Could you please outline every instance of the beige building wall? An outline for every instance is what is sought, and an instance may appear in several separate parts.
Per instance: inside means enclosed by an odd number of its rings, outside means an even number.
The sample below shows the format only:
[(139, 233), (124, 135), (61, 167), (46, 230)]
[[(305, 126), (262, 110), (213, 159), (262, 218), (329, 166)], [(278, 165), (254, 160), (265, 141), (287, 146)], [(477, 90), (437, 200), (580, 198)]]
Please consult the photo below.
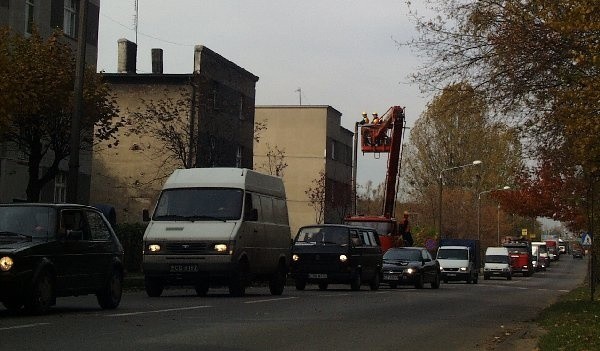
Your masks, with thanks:
[[(256, 106), (255, 123), (264, 123), (267, 128), (260, 133), (259, 142), (254, 144), (254, 169), (266, 173), (270, 173), (267, 154), (269, 150), (279, 149), (285, 152), (284, 162), (288, 164), (284, 170), (283, 178), (286, 189), (289, 216), (292, 235), (296, 233), (299, 227), (317, 222), (317, 216), (314, 208), (309, 205), (309, 199), (306, 191), (311, 187), (315, 187), (314, 181), (318, 179), (320, 170), (325, 171), (328, 184), (334, 181), (346, 186), (345, 192), (349, 191), (351, 182), (351, 158), (343, 161), (332, 159), (333, 152), (339, 149), (341, 153), (351, 151), (352, 133), (340, 126), (341, 113), (329, 106)], [(331, 208), (327, 208), (322, 215), (324, 222), (339, 223), (341, 219), (337, 212)], [(326, 197), (330, 198), (334, 195), (329, 192)]]
[[(109, 148), (103, 142), (95, 146), (94, 153), (91, 188), (92, 203), (102, 203), (109, 204), (115, 207), (118, 222), (131, 223), (142, 222), (142, 209), (152, 209), (165, 179), (171, 174), (174, 169), (183, 167), (174, 163), (164, 164), (156, 141), (149, 137), (130, 133), (126, 128), (120, 128), (118, 138), (119, 142), (118, 146)], [(174, 77), (172, 81), (168, 83), (148, 82), (144, 84), (133, 82), (120, 84), (116, 83), (111, 84), (111, 89), (114, 95), (122, 117), (127, 118), (130, 114), (144, 107), (144, 101), (152, 100), (156, 101), (169, 97), (176, 99), (183, 93), (191, 94), (191, 87), (187, 83), (187, 74), (180, 77)]]

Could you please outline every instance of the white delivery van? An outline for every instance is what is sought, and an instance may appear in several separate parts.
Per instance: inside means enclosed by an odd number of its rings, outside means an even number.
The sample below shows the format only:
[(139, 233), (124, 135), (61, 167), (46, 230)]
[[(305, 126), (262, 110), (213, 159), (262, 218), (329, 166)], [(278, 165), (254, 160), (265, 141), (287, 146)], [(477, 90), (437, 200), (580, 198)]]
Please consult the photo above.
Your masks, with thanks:
[(143, 269), (147, 294), (152, 297), (160, 296), (165, 286), (194, 286), (199, 295), (206, 295), (211, 285), (228, 286), (230, 294), (236, 296), (244, 295), (246, 286), (253, 280), (264, 280), (269, 282), (270, 291), (274, 295), (282, 294), (285, 284), (288, 267), (291, 237), (284, 186), (281, 178), (259, 173), (248, 169), (236, 168), (195, 168), (175, 170), (164, 185), (151, 218), (148, 211), (144, 210), (144, 219), (150, 222), (143, 237)]
[(488, 247), (485, 254), (484, 273), (484, 280), (488, 280), (492, 276), (500, 276), (504, 277), (508, 280), (512, 280), (512, 267), (510, 263), (510, 256), (507, 247)]

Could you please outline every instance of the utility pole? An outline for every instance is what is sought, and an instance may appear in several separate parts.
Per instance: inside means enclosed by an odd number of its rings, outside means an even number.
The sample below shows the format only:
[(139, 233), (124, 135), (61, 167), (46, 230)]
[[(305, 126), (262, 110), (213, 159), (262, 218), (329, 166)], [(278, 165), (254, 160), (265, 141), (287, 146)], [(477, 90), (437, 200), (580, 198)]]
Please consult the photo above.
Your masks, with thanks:
[(88, 5), (88, 0), (80, 0), (79, 7), (78, 45), (77, 50), (75, 79), (74, 86), (74, 103), (73, 114), (71, 122), (71, 138), (70, 147), (69, 168), (67, 186), (67, 192), (66, 196), (67, 202), (74, 203), (78, 202), (79, 155), (80, 151), (80, 142), (81, 120), (83, 109), (83, 94), (84, 72), (85, 67), (87, 15)]

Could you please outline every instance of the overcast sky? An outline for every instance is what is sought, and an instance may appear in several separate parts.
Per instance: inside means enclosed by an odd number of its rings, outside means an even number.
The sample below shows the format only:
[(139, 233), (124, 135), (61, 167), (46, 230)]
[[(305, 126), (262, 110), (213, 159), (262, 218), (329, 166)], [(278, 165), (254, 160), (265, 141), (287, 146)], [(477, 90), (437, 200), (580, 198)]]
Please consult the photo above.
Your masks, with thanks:
[[(292, 105), (300, 103), (299, 88), (303, 105), (329, 105), (342, 113), (342, 126), (352, 131), (362, 111), (383, 113), (393, 105), (406, 106), (408, 126), (412, 126), (424, 109), (427, 101), (416, 85), (409, 82), (408, 75), (414, 71), (418, 63), (416, 56), (407, 47), (399, 47), (394, 41), (404, 42), (415, 35), (414, 25), (408, 21), (408, 9), (402, 0), (355, 1), (339, 0), (305, 0), (301, 1), (233, 0), (139, 0), (137, 41), (138, 47), (138, 73), (151, 73), (151, 48), (164, 49), (164, 73), (192, 73), (194, 46), (202, 44), (259, 77), (256, 87), (256, 105)], [(136, 33), (134, 29), (135, 0), (101, 0), (98, 57), (98, 70), (117, 72), (117, 39), (124, 38), (136, 42)], [(378, 183), (384, 181), (387, 158), (384, 154), (378, 161), (370, 154), (358, 159), (358, 184), (364, 184), (369, 180)]]

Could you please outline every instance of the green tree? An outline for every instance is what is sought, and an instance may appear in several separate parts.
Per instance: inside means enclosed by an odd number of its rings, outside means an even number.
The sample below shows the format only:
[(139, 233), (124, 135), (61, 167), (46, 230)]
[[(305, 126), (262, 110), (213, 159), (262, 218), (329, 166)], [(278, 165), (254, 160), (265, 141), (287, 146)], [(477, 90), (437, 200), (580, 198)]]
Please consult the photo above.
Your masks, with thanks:
[[(69, 46), (61, 40), (63, 34), (58, 30), (44, 40), (35, 30), (31, 36), (25, 37), (12, 33), (7, 29), (1, 29), (0, 36), (0, 141), (25, 155), (29, 176), (26, 193), (28, 201), (39, 201), (39, 195), (42, 187), (56, 176), (60, 162), (68, 158), (70, 151), (70, 128), (72, 113), (75, 70), (74, 56)], [(116, 134), (121, 122), (113, 122), (113, 118), (119, 114), (107, 87), (93, 68), (89, 67), (85, 70), (83, 100), (83, 116), (81, 122), (81, 149), (91, 150), (93, 143), (99, 141), (107, 141), (111, 144), (117, 143)]]
[[(493, 189), (512, 183), (522, 166), (521, 146), (516, 131), (501, 123), (495, 122), (490, 118), (487, 104), (482, 96), (465, 82), (445, 87), (441, 94), (436, 96), (411, 130), (402, 169), (403, 183), (412, 196), (414, 201), (426, 204), (420, 219), (423, 226), (435, 222), (438, 214), (439, 175), (447, 168), (470, 164), (475, 160), (483, 160), (483, 165), (443, 173), (443, 192), (444, 228), (452, 232), (461, 233), (475, 233), (477, 192)], [(472, 213), (472, 219), (463, 214)]]
[[(597, 137), (600, 130), (598, 119), (600, 115), (600, 2), (593, 0), (507, 0), (456, 1), (450, 0), (425, 0), (426, 4), (438, 15), (432, 18), (419, 16), (413, 12), (416, 25), (421, 34), (410, 43), (424, 56), (423, 66), (413, 77), (424, 89), (434, 91), (450, 81), (465, 81), (482, 93), (488, 104), (496, 112), (516, 117), (522, 132), (521, 137), (530, 143), (530, 156), (544, 163), (544, 158), (562, 166), (552, 168), (575, 177), (564, 177), (577, 182), (586, 177), (591, 185), (600, 173), (600, 142)], [(581, 198), (586, 194), (580, 193), (576, 197)]]

